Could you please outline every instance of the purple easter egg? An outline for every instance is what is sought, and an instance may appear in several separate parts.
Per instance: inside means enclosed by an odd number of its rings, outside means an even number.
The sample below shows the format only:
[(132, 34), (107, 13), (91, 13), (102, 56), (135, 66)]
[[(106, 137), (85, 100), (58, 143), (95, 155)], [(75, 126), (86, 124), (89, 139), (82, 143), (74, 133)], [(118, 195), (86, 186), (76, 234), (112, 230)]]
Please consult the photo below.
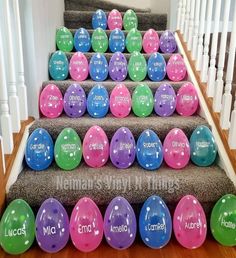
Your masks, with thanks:
[(120, 52), (117, 52), (113, 54), (109, 62), (109, 74), (112, 80), (115, 81), (122, 81), (126, 78), (127, 74), (127, 61), (124, 55)]
[(73, 84), (69, 86), (69, 87), (66, 91), (64, 97), (64, 110), (66, 114), (70, 117), (75, 118), (80, 117), (85, 113), (86, 109), (86, 96), (84, 91), (82, 87), (78, 84)]
[(136, 150), (135, 141), (133, 135), (129, 129), (125, 127), (120, 127), (115, 133), (112, 138), (110, 145), (110, 158), (114, 166), (118, 168), (126, 168), (130, 167), (133, 163), (135, 159), (135, 148)]
[(175, 92), (173, 88), (170, 84), (166, 83), (162, 83), (156, 91), (154, 99), (154, 107), (156, 114), (163, 117), (172, 115), (174, 113), (176, 106), (176, 96)]
[(174, 35), (171, 31), (166, 30), (166, 31), (163, 32), (160, 38), (160, 50), (164, 53), (171, 53), (175, 52), (175, 51), (177, 47), (176, 41)]

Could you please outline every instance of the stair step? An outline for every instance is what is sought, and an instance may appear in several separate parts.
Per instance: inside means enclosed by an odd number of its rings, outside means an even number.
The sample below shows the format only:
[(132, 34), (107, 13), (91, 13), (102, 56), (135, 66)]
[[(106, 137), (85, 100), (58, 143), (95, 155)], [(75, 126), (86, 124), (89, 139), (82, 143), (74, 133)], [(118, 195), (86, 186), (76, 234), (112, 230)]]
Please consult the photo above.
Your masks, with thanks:
[(117, 82), (110, 79), (108, 79), (102, 82), (98, 82), (91, 80), (86, 79), (88, 80), (80, 82), (78, 82), (73, 80), (55, 81), (54, 80), (44, 81), (42, 85), (42, 89), (48, 85), (49, 84), (54, 84), (58, 86), (64, 96), (65, 92), (70, 85), (75, 83), (81, 85), (83, 88), (86, 94), (88, 94), (91, 89), (94, 85), (99, 84), (103, 85), (107, 90), (109, 94), (110, 94), (113, 89), (117, 84), (121, 83), (126, 85), (126, 87), (130, 90), (131, 95), (137, 85), (142, 84), (147, 84), (150, 88), (155, 95), (156, 90), (161, 84), (166, 83), (170, 84), (172, 86), (176, 93), (177, 93), (178, 89), (185, 83), (188, 81), (174, 82), (166, 80), (159, 82), (155, 82), (148, 80), (147, 80), (140, 82), (135, 82), (130, 80), (126, 80), (122, 82)]
[(146, 129), (152, 129), (158, 134), (159, 138), (163, 141), (168, 132), (173, 128), (177, 127), (181, 129), (185, 132), (189, 138), (194, 129), (199, 125), (208, 125), (206, 121), (201, 117), (197, 115), (186, 117), (181, 116), (174, 113), (171, 117), (160, 117), (155, 114), (145, 118), (137, 117), (132, 113), (127, 117), (123, 118), (117, 118), (110, 114), (103, 118), (93, 118), (86, 114), (79, 118), (72, 118), (68, 117), (64, 114), (57, 118), (51, 119), (44, 117), (36, 120), (30, 128), (30, 133), (35, 129), (40, 127), (46, 129), (50, 133), (54, 140), (56, 139), (59, 134), (64, 128), (69, 127), (74, 128), (82, 139), (83, 139), (86, 133), (91, 126), (96, 125), (101, 126), (107, 134), (109, 141), (117, 129), (123, 126), (129, 128), (133, 134), (136, 140), (137, 140), (140, 134)]
[[(21, 198), (28, 202), (31, 206), (40, 206), (46, 198), (53, 197), (59, 200), (64, 206), (74, 206), (80, 197), (89, 196), (99, 205), (106, 205), (115, 197), (120, 195), (125, 197), (130, 203), (135, 204), (144, 202), (148, 197), (154, 194), (160, 195), (168, 204), (175, 203), (182, 197), (187, 194), (191, 194), (196, 196), (200, 202), (204, 203), (215, 202), (222, 196), (227, 193), (235, 193), (235, 189), (233, 184), (222, 169), (214, 165), (210, 167), (198, 167), (190, 163), (187, 167), (180, 171), (175, 170), (168, 168), (164, 163), (159, 170), (151, 172), (144, 170), (136, 164), (127, 169), (117, 169), (109, 162), (104, 167), (96, 169), (88, 167), (84, 162), (78, 168), (72, 171), (61, 171), (55, 164), (45, 171), (37, 172), (25, 168), (20, 174), (17, 181), (11, 187), (7, 195), (8, 202), (17, 198)], [(119, 183), (128, 181), (127, 190), (123, 187), (119, 188)], [(111, 181), (115, 186), (110, 185)]]
[(117, 9), (117, 10), (125, 12), (126, 10), (131, 8), (132, 9), (136, 12), (150, 13), (151, 10), (148, 8), (143, 9), (114, 3), (105, 1), (97, 0), (79, 0), (81, 1), (75, 0), (65, 0), (65, 10), (69, 10), (88, 11), (96, 11), (97, 9), (101, 9), (105, 11), (110, 11), (113, 9)]
[[(92, 18), (93, 12), (91, 11), (73, 11), (69, 10), (71, 11), (65, 11), (64, 14), (64, 21), (65, 25), (67, 28), (76, 29), (83, 27), (87, 29), (91, 29), (92, 25)], [(155, 29), (156, 30), (166, 30), (167, 24), (167, 14), (141, 13), (136, 13), (138, 18), (138, 29), (141, 30), (147, 30), (151, 28)]]

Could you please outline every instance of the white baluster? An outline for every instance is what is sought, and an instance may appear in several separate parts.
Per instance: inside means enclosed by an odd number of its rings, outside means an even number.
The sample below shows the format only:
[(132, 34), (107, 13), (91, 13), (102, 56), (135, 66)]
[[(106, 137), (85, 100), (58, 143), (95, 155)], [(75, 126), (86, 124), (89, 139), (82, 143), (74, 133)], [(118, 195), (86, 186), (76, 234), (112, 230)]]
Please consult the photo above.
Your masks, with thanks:
[(0, 117), (0, 121), (3, 140), (3, 149), (5, 154), (11, 154), (13, 150), (13, 139), (12, 130), (11, 117), (9, 113), (8, 99), (7, 90), (6, 79), (5, 72), (6, 74), (4, 61), (3, 57), (5, 52), (3, 47), (2, 40), (2, 33), (0, 28), (0, 112), (1, 110)]
[(185, 33), (184, 32), (184, 27), (185, 19), (186, 5), (186, 0), (183, 0), (182, 5), (181, 17), (180, 30), (181, 34)]
[(207, 96), (209, 97), (213, 97), (214, 95), (215, 86), (216, 68), (216, 58), (218, 41), (219, 27), (220, 20), (221, 6), (221, 0), (216, 0), (215, 12), (214, 21), (213, 25), (214, 27), (211, 45), (211, 53), (210, 66), (208, 71), (207, 86)]
[(204, 51), (202, 59), (201, 79), (202, 82), (207, 82), (207, 75), (209, 60), (209, 48), (210, 36), (211, 28), (212, 14), (213, 4), (213, 0), (208, 0), (207, 12), (206, 16), (207, 20), (206, 25), (206, 31), (204, 41)]
[(202, 0), (201, 6), (200, 17), (199, 37), (198, 40), (197, 54), (196, 65), (196, 70), (199, 71), (200, 71), (202, 63), (203, 45), (203, 39), (205, 22), (206, 4), (206, 0)]
[(180, 0), (178, 2), (177, 18), (177, 30), (180, 30), (181, 20), (182, 5), (182, 2), (184, 1)]
[(20, 100), (20, 116), (21, 120), (27, 120), (28, 118), (27, 96), (27, 91), (25, 83), (24, 70), (23, 51), (22, 43), (21, 28), (21, 24), (19, 8), (19, 0), (13, 0), (14, 13), (17, 37), (16, 46), (17, 44), (18, 64), (18, 96)]
[(229, 18), (230, 4), (231, 0), (225, 0), (224, 14), (223, 19), (223, 30), (221, 36), (220, 48), (218, 66), (217, 75), (217, 79), (215, 85), (215, 92), (213, 100), (213, 108), (214, 112), (220, 112), (221, 108), (221, 104), (223, 91), (223, 83), (224, 85), (223, 78), (223, 73), (225, 58), (226, 46), (227, 40), (228, 24)]
[(185, 23), (184, 26), (184, 37), (183, 37), (185, 42), (187, 42), (188, 36), (189, 24), (190, 10), (191, 0), (187, 0), (186, 7)]
[(11, 1), (5, 0), (3, 1), (4, 5), (6, 18), (6, 30), (7, 30), (6, 34), (7, 42), (6, 47), (6, 51), (8, 55), (8, 74), (7, 81), (9, 97), (9, 101), (10, 111), (12, 122), (12, 126), (13, 132), (19, 132), (21, 127), (20, 120), (19, 103), (19, 99), (17, 95), (16, 83), (15, 62), (13, 54), (13, 49), (16, 47), (12, 44), (16, 42), (14, 41), (12, 37), (13, 32), (12, 31), (13, 25), (12, 27), (10, 8)]
[(228, 139), (229, 147), (232, 149), (236, 149), (236, 136), (235, 138), (236, 134), (236, 97), (235, 95), (234, 110), (232, 112), (231, 117), (231, 121), (229, 131), (229, 135)]
[(193, 31), (194, 29), (194, 18), (195, 4), (195, 0), (193, 0), (191, 1), (190, 12), (189, 27), (188, 33), (187, 46), (188, 50), (190, 51), (192, 48)]
[(196, 60), (197, 54), (197, 45), (198, 39), (199, 23), (200, 7), (201, 0), (196, 0), (195, 12), (194, 29), (194, 34), (192, 42), (192, 59), (195, 60)]
[(226, 77), (225, 92), (223, 96), (222, 103), (222, 107), (220, 117), (220, 124), (222, 129), (229, 129), (230, 125), (230, 116), (232, 100), (232, 96), (231, 91), (232, 87), (232, 83), (234, 72), (235, 55), (236, 41), (236, 0), (235, 2), (235, 6), (234, 10), (235, 10), (234, 14), (233, 25), (231, 35), (229, 52), (228, 57), (227, 69), (226, 73)]

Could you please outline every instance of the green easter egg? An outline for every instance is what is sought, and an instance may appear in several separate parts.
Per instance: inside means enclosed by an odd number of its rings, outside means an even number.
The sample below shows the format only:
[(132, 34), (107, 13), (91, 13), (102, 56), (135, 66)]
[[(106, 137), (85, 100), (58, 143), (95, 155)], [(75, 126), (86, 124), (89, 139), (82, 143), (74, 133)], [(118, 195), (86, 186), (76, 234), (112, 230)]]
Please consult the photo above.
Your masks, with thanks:
[(130, 30), (133, 28), (138, 28), (138, 19), (136, 13), (131, 9), (130, 9), (126, 11), (123, 18), (123, 25), (124, 29), (129, 31)]
[(68, 52), (72, 51), (73, 47), (73, 36), (69, 29), (65, 28), (67, 27), (62, 27), (58, 29), (57, 28), (56, 37), (56, 44), (59, 50), (66, 52)]
[(131, 54), (128, 65), (128, 69), (129, 77), (134, 81), (140, 81), (144, 80), (147, 74), (147, 65), (145, 57), (139, 52), (135, 51)]
[(135, 28), (134, 28), (132, 29), (131, 29), (127, 35), (126, 40), (126, 47), (128, 51), (128, 52), (132, 53), (132, 52), (136, 51), (140, 52), (142, 49), (142, 36), (140, 32)]
[(107, 35), (103, 29), (102, 28), (98, 28), (93, 32), (92, 36), (91, 41), (92, 48), (94, 52), (105, 53), (107, 51), (108, 47), (108, 39)]

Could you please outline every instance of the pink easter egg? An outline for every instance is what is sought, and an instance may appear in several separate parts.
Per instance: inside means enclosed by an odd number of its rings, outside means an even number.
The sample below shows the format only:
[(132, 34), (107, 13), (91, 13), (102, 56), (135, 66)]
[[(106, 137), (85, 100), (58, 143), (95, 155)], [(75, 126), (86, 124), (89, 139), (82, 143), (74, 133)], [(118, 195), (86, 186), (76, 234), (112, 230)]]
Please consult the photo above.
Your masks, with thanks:
[(118, 10), (114, 9), (109, 13), (108, 18), (108, 20), (107, 21), (109, 30), (113, 30), (117, 28), (120, 29), (122, 29), (122, 18), (121, 14)]
[(109, 155), (109, 144), (107, 136), (101, 127), (95, 125), (90, 128), (87, 132), (84, 138), (83, 143), (83, 155), (84, 159), (88, 166), (96, 168), (97, 167), (102, 167), (107, 162)]
[(179, 90), (178, 91), (176, 100), (177, 100), (176, 110), (180, 115), (185, 116), (190, 116), (194, 114), (197, 110), (199, 105), (199, 101), (197, 92), (194, 86), (191, 82), (186, 82), (188, 83), (183, 84)]
[(59, 89), (55, 84), (48, 84), (42, 91), (40, 95), (40, 97), (39, 104), (41, 113), (45, 116), (51, 118), (55, 118), (61, 115), (61, 114), (63, 110), (63, 97), (60, 90)]
[(78, 201), (73, 210), (71, 215), (70, 222), (70, 235), (73, 243), (75, 247), (79, 250), (83, 252), (90, 252), (96, 249), (100, 244), (102, 240), (103, 236), (103, 219), (100, 211), (98, 207), (93, 200), (87, 197), (83, 197)]
[(143, 37), (143, 43), (142, 41), (143, 47), (143, 51), (144, 49), (145, 53), (153, 53), (158, 51), (159, 47), (159, 37), (157, 32), (153, 29), (148, 29), (150, 30), (146, 31)]
[(187, 70), (185, 65), (184, 60), (181, 55), (177, 53), (178, 54), (172, 54), (172, 55), (169, 60), (167, 64), (167, 69), (166, 67), (168, 78), (171, 80), (176, 82), (179, 81), (183, 80), (186, 76)]
[(190, 195), (185, 195), (179, 202), (175, 210), (173, 218), (173, 228), (175, 236), (178, 242), (184, 247), (190, 249), (194, 249), (200, 247), (204, 242), (206, 238), (207, 232), (207, 226), (206, 217), (203, 208), (199, 202), (194, 196)]
[(70, 75), (73, 80), (79, 81), (83, 81), (87, 79), (89, 70), (87, 58), (85, 56), (82, 52), (77, 52), (75, 53), (74, 53), (70, 60), (69, 69)]
[(165, 138), (163, 145), (164, 159), (168, 166), (175, 169), (179, 169), (183, 168), (188, 164), (190, 157), (190, 148), (188, 139), (185, 134), (182, 130), (178, 128), (174, 128), (169, 132)]
[(112, 114), (116, 117), (121, 118), (128, 116), (131, 110), (132, 101), (131, 100), (131, 96), (129, 91), (125, 85), (120, 83), (119, 85), (118, 83), (112, 91), (110, 97), (110, 110)]

